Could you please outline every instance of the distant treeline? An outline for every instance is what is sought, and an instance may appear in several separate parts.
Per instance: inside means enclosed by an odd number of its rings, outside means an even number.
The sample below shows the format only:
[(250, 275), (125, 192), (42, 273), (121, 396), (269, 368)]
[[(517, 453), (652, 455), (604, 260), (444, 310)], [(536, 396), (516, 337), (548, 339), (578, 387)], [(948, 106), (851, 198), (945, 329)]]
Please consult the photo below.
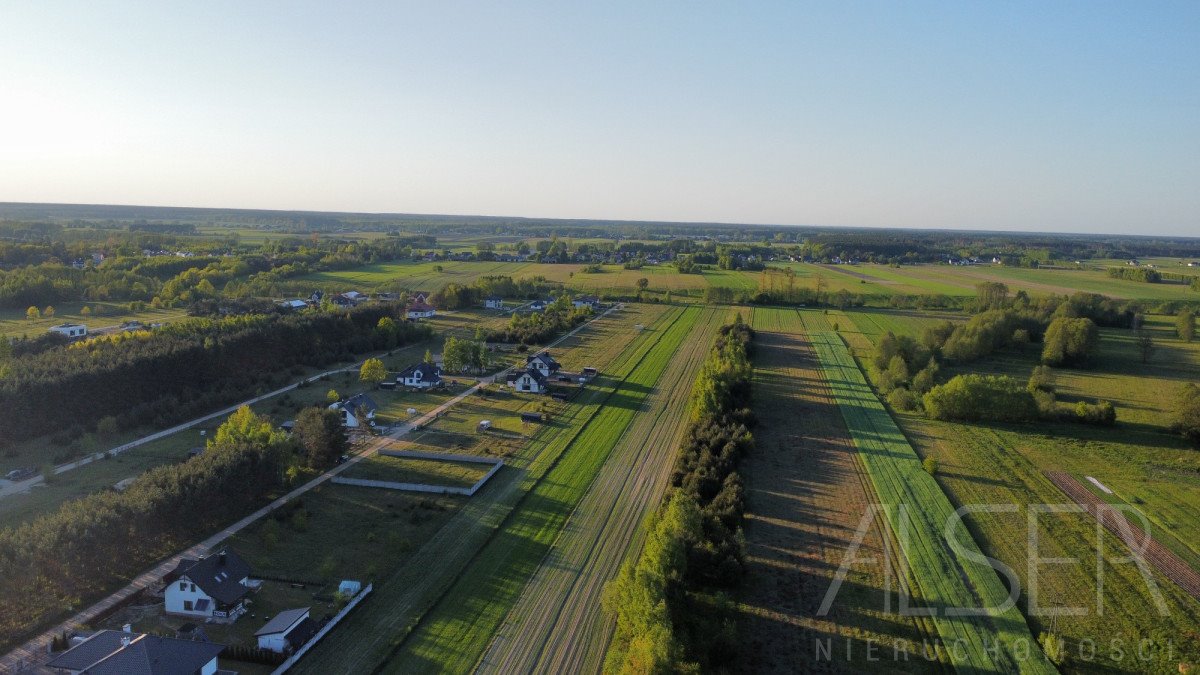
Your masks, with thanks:
[(112, 417), (120, 429), (147, 425), (162, 428), (291, 380), (303, 366), (320, 367), (376, 349), (388, 348), (429, 338), (432, 332), (426, 325), (397, 321), (393, 331), (378, 330), (380, 319), (399, 317), (400, 305), (379, 303), (337, 312), (307, 312), (290, 315), (246, 315), (216, 319), (191, 317), (153, 331), (140, 331), (95, 338), (8, 360), (0, 387), (0, 442), (13, 442), (75, 427), (79, 434), (91, 428), (102, 418)]
[(738, 654), (736, 612), (728, 593), (740, 583), (744, 570), (744, 542), (741, 530), (745, 504), (745, 489), (736, 467), (741, 456), (753, 450), (751, 399), (753, 332), (739, 317), (722, 329), (696, 381), (692, 397), (692, 414), (664, 502), (649, 521), (647, 541), (640, 555), (624, 565), (618, 577), (605, 588), (604, 608), (616, 618), (616, 631), (605, 660), (606, 673), (723, 672)]

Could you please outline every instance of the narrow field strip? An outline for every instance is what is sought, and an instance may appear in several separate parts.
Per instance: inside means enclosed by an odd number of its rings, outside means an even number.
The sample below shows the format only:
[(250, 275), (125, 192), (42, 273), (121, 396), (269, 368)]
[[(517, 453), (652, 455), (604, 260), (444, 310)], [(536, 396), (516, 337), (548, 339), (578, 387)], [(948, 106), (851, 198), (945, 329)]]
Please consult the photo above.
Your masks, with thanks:
[(701, 312), (695, 308), (673, 311), (671, 323), (655, 331), (655, 338), (644, 345), (626, 371), (626, 375), (601, 404), (600, 411), (588, 421), (524, 497), (503, 525), (478, 553), (463, 574), (410, 634), (407, 641), (391, 656), (381, 672), (466, 672), (473, 668), (488, 641), (538, 567), (569, 516), (607, 458), (617, 438), (628, 425), (673, 353), (677, 352)]
[(616, 576), (629, 551), (639, 548), (642, 535), (639, 525), (663, 494), (671, 468), (670, 456), (682, 438), (691, 385), (708, 349), (708, 344), (723, 312), (706, 309), (684, 347), (672, 358), (632, 424), (628, 425), (595, 481), (572, 514), (564, 530), (511, 611), (475, 670), (482, 673), (547, 672), (600, 672), (613, 622), (601, 612), (600, 597), (604, 584)]
[[(956, 553), (942, 534), (956, 511), (932, 477), (922, 470), (919, 458), (869, 386), (845, 344), (835, 332), (809, 332), (824, 373), (872, 483), (927, 606), (937, 611), (932, 620), (956, 668), (961, 672), (999, 672), (1052, 673), (1056, 671), (1041, 652), (1017, 606), (999, 612), (1009, 593), (994, 569), (984, 564), (968, 561), (967, 555), (984, 560), (977, 544), (960, 525), (956, 540), (963, 553)], [(952, 608), (985, 608), (985, 616), (952, 616)]]
[(1098, 497), (1066, 472), (1054, 471), (1046, 473), (1047, 478), (1091, 515), (1101, 520), (1105, 528), (1134, 551), (1140, 551), (1148, 563), (1196, 599), (1200, 600), (1200, 574), (1180, 558), (1147, 533), (1138, 525), (1130, 521), (1116, 509)]
[[(596, 364), (612, 375), (599, 378), (550, 425), (540, 428), (518, 458), (510, 460), (511, 468), (499, 473), (408, 561), (376, 585), (376, 591), (334, 632), (290, 671), (299, 673), (372, 672), (396, 649), (417, 623), (455, 581), (475, 555), (501, 527), (512, 510), (544, 474), (585, 425), (600, 411), (605, 400), (664, 329), (678, 318), (678, 311), (660, 316), (647, 330), (627, 343), (611, 345), (620, 352), (609, 363), (596, 358)], [(609, 323), (624, 323), (620, 317), (603, 320)], [(587, 331), (604, 331), (601, 325)]]

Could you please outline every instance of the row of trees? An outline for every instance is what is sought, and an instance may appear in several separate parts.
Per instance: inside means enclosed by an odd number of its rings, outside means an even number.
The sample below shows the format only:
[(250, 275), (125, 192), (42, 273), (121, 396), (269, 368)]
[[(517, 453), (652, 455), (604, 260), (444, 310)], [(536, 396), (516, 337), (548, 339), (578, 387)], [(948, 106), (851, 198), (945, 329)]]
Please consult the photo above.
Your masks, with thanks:
[(574, 308), (569, 297), (564, 295), (560, 297), (543, 311), (525, 314), (514, 313), (506, 327), (489, 332), (484, 338), (489, 342), (518, 343), (529, 345), (542, 344), (562, 333), (581, 324), (593, 315), (589, 307)]
[(1110, 267), (1107, 273), (1110, 278), (1120, 279), (1150, 283), (1161, 283), (1162, 279), (1161, 273), (1154, 269), (1143, 267)]
[(260, 505), (270, 492), (280, 486), (292, 451), (291, 441), (268, 420), (243, 407), (221, 425), (201, 455), (183, 463), (154, 468), (141, 475), (123, 492), (103, 491), (63, 504), (57, 511), (16, 527), (0, 530), (0, 603), (6, 610), (0, 614), (0, 643), (11, 645), (33, 627), (112, 588), (155, 561), (216, 530)]
[(750, 378), (753, 332), (740, 318), (723, 328), (695, 383), (692, 399), (692, 417), (675, 466), (667, 499), (650, 521), (648, 540), (640, 556), (624, 565), (618, 578), (605, 587), (604, 606), (616, 619), (616, 631), (606, 658), (606, 672), (718, 672), (730, 664), (737, 651), (736, 613), (726, 592), (740, 582), (744, 566), (744, 542), (741, 531), (746, 491), (736, 468), (740, 457), (753, 449)]
[(64, 428), (64, 420), (85, 430), (109, 415), (124, 429), (147, 425), (162, 427), (284, 383), (304, 367), (318, 367), (349, 359), (360, 353), (426, 340), (432, 335), (428, 325), (394, 320), (401, 308), (394, 304), (372, 304), (337, 313), (304, 313), (292, 315), (246, 315), (218, 319), (194, 318), (178, 321), (156, 330), (123, 333), (91, 339), (8, 360), (7, 374), (0, 382), (0, 405), (7, 411), (0, 419), (0, 440), (14, 442)]
[(528, 277), (513, 281), (511, 276), (496, 275), (480, 277), (468, 285), (449, 283), (430, 298), (435, 306), (445, 309), (456, 309), (482, 305), (485, 299), (492, 296), (504, 298), (518, 298), (531, 299), (545, 296), (555, 286), (541, 276)]
[(442, 354), (444, 368), (447, 372), (460, 373), (471, 371), (478, 372), (487, 367), (489, 361), (487, 348), (484, 342), (461, 339), (450, 336), (444, 342)]

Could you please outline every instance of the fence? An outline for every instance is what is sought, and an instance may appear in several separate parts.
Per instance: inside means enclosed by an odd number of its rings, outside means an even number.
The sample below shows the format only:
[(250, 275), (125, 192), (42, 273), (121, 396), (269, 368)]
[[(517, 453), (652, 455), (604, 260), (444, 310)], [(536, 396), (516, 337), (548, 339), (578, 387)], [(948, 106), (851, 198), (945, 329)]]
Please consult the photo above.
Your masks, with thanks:
[(503, 466), (503, 460), (467, 455), (413, 451), (381, 450), (378, 454), (390, 457), (439, 461), (452, 461), (493, 465), (472, 487), (459, 487), (365, 479), (348, 478), (339, 476), (331, 479), (332, 483), (357, 486), (427, 493), (472, 496)]
[(338, 623), (366, 597), (373, 589), (373, 584), (368, 584), (336, 615), (328, 622), (306, 643), (273, 671), (270, 675), (280, 675), (288, 670), (305, 654), (315, 645)]

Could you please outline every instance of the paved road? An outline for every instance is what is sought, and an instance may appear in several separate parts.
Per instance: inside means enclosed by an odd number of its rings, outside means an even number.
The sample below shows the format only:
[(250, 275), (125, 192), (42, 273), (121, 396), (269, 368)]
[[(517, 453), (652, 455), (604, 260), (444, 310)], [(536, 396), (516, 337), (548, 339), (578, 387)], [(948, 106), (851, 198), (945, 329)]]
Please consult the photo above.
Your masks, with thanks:
[[(387, 434), (375, 440), (345, 463), (337, 466), (193, 546), (166, 559), (153, 568), (142, 573), (123, 588), (25, 643), (0, 659), (0, 673), (46, 674), (50, 675), (58, 673), (43, 666), (48, 659), (47, 646), (52, 637), (83, 623), (86, 619), (144, 589), (158, 584), (163, 576), (177, 565), (180, 559), (187, 557), (195, 558), (209, 551), (215, 546), (293, 499), (318, 486), (370, 456), (411, 431), (416, 427), (425, 425), (484, 386), (503, 377), (511, 368), (480, 380), (474, 385), (418, 418), (395, 427)], [(238, 407), (292, 389), (296, 384), (282, 389), (176, 428), (159, 433), (166, 434), (233, 411)], [(555, 340), (547, 348), (553, 347), (574, 335), (595, 320), (608, 314), (622, 306), (617, 305)], [(357, 367), (351, 366), (334, 372), (339, 372)], [(319, 379), (323, 374), (309, 379)]]

